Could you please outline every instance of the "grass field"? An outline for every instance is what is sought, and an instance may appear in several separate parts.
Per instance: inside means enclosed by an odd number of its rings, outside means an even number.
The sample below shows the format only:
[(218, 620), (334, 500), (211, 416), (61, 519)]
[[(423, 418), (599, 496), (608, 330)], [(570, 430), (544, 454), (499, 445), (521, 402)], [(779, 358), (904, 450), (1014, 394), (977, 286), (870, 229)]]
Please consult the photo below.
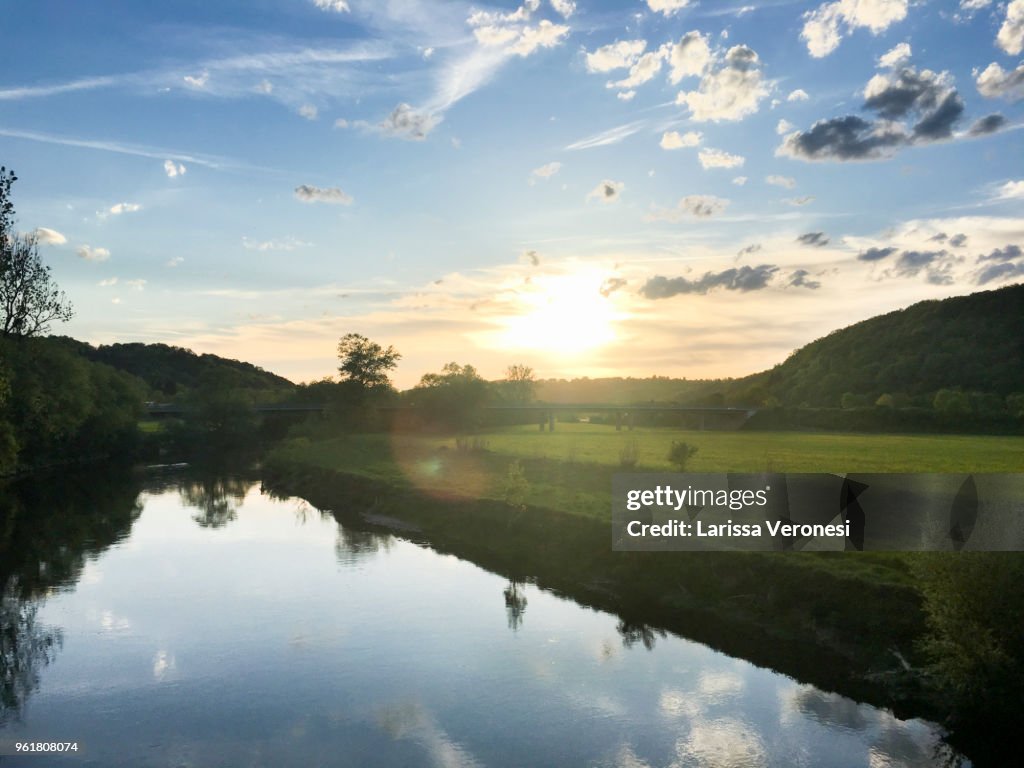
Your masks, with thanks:
[[(617, 432), (611, 426), (584, 424), (559, 424), (554, 432), (539, 432), (536, 427), (509, 427), (475, 435), (478, 450), (459, 450), (456, 437), (413, 434), (352, 435), (320, 441), (292, 440), (274, 452), (287, 462), (337, 470), (431, 493), (516, 501), (599, 519), (609, 519), (611, 479), (617, 471), (675, 471), (666, 456), (673, 440), (685, 441), (699, 448), (686, 470), (696, 472), (748, 471), (819, 472), (1015, 472), (1024, 469), (1024, 437), (1010, 437), (930, 435), (922, 436), (778, 432), (730, 432), (651, 429)], [(621, 451), (635, 451), (637, 466), (625, 470), (620, 464)], [(517, 490), (509, 468), (517, 461), (526, 480)]]

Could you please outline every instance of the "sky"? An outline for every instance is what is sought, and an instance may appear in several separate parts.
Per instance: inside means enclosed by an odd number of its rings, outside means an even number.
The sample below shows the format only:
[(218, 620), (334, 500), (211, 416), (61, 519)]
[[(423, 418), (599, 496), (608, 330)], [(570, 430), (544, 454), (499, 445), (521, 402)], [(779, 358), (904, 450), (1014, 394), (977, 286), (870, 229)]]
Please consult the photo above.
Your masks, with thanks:
[(93, 343), (160, 342), (251, 362), (299, 382), (335, 375), (337, 340), (352, 331), (402, 352), (394, 382), (403, 389), (452, 360), (499, 379), (510, 364), (529, 364), (540, 378), (654, 375), (699, 378), (748, 375), (781, 362), (797, 348), (840, 327), (920, 301), (998, 288), (1024, 278), (1024, 0), (838, 0), (818, 3), (783, 0), (534, 0), (482, 3), (453, 0), (184, 0), (167, 3), (0, 0), (8, 32), (0, 59), (0, 162), (19, 174), (13, 192), (20, 231), (37, 233), (42, 256), (76, 308), (74, 320), (51, 330)]

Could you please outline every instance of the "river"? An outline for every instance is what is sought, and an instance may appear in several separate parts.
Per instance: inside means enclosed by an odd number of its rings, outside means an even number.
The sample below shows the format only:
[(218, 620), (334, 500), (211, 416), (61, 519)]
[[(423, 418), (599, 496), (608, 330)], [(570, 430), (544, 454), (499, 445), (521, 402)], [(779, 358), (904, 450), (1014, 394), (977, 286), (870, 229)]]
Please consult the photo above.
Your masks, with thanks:
[[(0, 578), (3, 582), (0, 765), (139, 767), (348, 766), (736, 766), (903, 766), (970, 765), (947, 750), (935, 725), (890, 714), (718, 652), (712, 648), (595, 610), (392, 535), (348, 528), (298, 499), (272, 499), (252, 479), (94, 473), (86, 477), (25, 484), (5, 491), (0, 517)], [(76, 743), (77, 751), (48, 756), (16, 754), (16, 742)]]

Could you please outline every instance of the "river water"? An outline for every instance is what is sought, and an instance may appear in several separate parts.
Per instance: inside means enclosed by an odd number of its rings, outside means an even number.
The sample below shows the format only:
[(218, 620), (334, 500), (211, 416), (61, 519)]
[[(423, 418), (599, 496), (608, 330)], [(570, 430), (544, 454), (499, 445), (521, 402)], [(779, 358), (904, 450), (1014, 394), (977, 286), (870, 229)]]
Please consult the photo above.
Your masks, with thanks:
[[(129, 476), (79, 479), (73, 488), (56, 481), (8, 496), (0, 513), (0, 573), (4, 595), (0, 766), (268, 766), (714, 766), (841, 766), (878, 768), (962, 764), (943, 745), (936, 727), (920, 720), (902, 721), (885, 711), (824, 691), (684, 639), (632, 624), (396, 537), (347, 528), (297, 499), (275, 500), (261, 493), (258, 482), (237, 479)], [(78, 743), (78, 751), (46, 756), (11, 754), (17, 741)]]

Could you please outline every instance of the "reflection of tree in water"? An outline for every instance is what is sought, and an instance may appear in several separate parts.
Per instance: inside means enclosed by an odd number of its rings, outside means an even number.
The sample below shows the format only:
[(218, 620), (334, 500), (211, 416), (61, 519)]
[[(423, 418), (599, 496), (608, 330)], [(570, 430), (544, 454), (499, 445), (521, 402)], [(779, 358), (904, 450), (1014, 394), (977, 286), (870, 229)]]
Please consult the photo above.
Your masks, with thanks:
[(179, 493), (183, 503), (200, 511), (192, 517), (202, 528), (220, 528), (235, 520), (237, 516), (237, 511), (242, 505), (246, 494), (253, 483), (245, 479), (234, 477), (212, 476), (198, 479), (183, 479), (179, 486)]
[(644, 623), (629, 621), (621, 618), (616, 628), (622, 639), (623, 646), (630, 649), (639, 642), (649, 651), (655, 647), (657, 637), (665, 638), (668, 634), (663, 630), (655, 629)]
[(528, 601), (523, 591), (525, 581), (518, 579), (510, 579), (508, 586), (504, 589), (504, 595), (508, 624), (509, 628), (516, 632), (521, 625)]
[(12, 717), (17, 717), (38, 682), (41, 669), (54, 660), (61, 645), (62, 631), (37, 623), (37, 613), (41, 598), (50, 592), (76, 583), (87, 560), (95, 557), (128, 535), (140, 512), (138, 480), (132, 476), (111, 470), (82, 477), (71, 475), (43, 478), (37, 477), (0, 487), (0, 725)]
[(338, 523), (335, 545), (336, 556), (339, 562), (349, 565), (382, 551), (389, 552), (395, 539), (390, 535), (346, 526)]
[(53, 661), (62, 642), (62, 632), (58, 629), (51, 629), (36, 623), (38, 602), (20, 598), (16, 578), (11, 578), (0, 595), (0, 726), (13, 717), (19, 716), (23, 705), (39, 681), (39, 669)]

